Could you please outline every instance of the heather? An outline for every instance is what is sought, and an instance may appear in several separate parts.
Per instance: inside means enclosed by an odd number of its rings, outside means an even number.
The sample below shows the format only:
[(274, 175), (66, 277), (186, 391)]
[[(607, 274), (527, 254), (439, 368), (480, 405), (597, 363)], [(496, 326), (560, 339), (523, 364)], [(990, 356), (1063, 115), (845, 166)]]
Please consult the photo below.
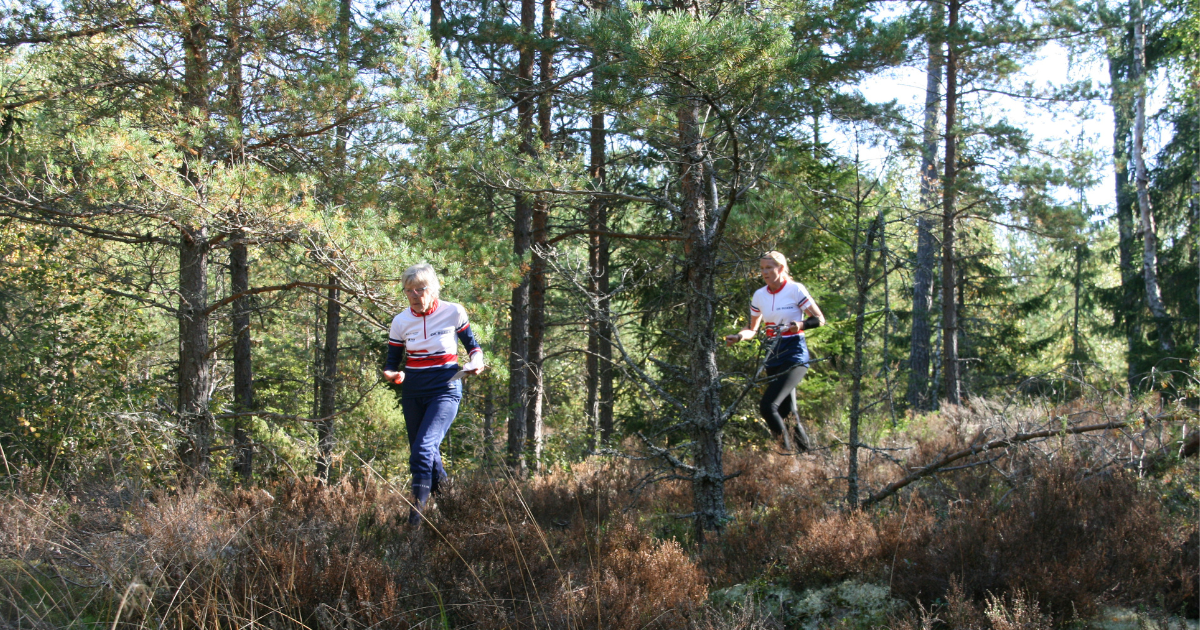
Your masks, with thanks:
[[(680, 515), (689, 507), (687, 488), (676, 482), (643, 483), (648, 466), (622, 458), (597, 457), (523, 481), (486, 466), (457, 475), (422, 528), (407, 526), (408, 499), (404, 488), (372, 472), (328, 485), (304, 476), (255, 487), (165, 491), (127, 481), (116, 486), (41, 490), (38, 469), (22, 470), (5, 493), (0, 520), (4, 618), (9, 627), (263, 627), (288, 628), (396, 627), (781, 628), (785, 627), (1008, 628), (1086, 627), (1111, 605), (1156, 612), (1164, 621), (1197, 614), (1196, 462), (1171, 453), (1173, 432), (1167, 423), (1143, 427), (1142, 435), (1166, 458), (1151, 471), (1138, 471), (1136, 460), (1104, 458), (1129, 447), (1131, 435), (1110, 431), (1040, 441), (984, 454), (866, 509), (850, 509), (843, 500), (844, 452), (834, 449), (797, 457), (755, 447), (732, 450), (726, 464), (739, 475), (728, 483), (731, 516), (722, 534), (699, 544)], [(886, 439), (910, 468), (1010, 423), (1036, 422), (1038, 411), (975, 400), (973, 405), (922, 418)], [(864, 484), (875, 488), (898, 474), (896, 464), (877, 456), (862, 462)]]

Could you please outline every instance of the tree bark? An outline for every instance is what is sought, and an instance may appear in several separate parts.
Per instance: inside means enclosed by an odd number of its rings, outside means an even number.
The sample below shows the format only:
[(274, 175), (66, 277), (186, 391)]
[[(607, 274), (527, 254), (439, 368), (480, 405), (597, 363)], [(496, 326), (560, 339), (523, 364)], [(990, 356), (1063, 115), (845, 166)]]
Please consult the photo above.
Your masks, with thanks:
[[(955, 290), (956, 300), (956, 354), (960, 357), (965, 353), (970, 353), (970, 341), (960, 323), (962, 315), (966, 310), (966, 300), (967, 278), (966, 269), (961, 262), (956, 260), (955, 270), (956, 276)], [(959, 398), (963, 397), (964, 385), (967, 379), (967, 366), (960, 359), (958, 366)]]
[(430, 0), (430, 25), (429, 29), (432, 48), (430, 52), (432, 68), (432, 77), (435, 81), (440, 78), (441, 66), (440, 62), (442, 45), (441, 32), (441, 26), (444, 21), (444, 12), (442, 0)]
[(906, 399), (913, 410), (928, 411), (933, 407), (929, 381), (931, 349), (930, 308), (937, 245), (933, 233), (933, 212), (937, 205), (938, 179), (937, 166), (939, 127), (940, 86), (944, 61), (942, 35), (944, 11), (941, 1), (931, 0), (931, 24), (927, 39), (928, 51), (926, 96), (925, 100), (920, 188), (922, 209), (917, 221), (917, 247), (913, 278), (912, 329), (909, 382)]
[[(544, 421), (543, 410), (545, 385), (543, 367), (545, 355), (547, 260), (549, 246), (547, 229), (549, 210), (549, 198), (542, 193), (534, 198), (531, 226), (532, 251), (530, 272), (529, 359), (529, 387), (527, 417), (527, 463), (532, 472), (537, 472), (542, 454)], [(549, 45), (554, 36), (554, 0), (543, 0), (542, 25), (542, 47), (539, 57), (539, 89), (537, 115), (539, 127), (540, 151), (548, 151), (552, 140), (552, 108), (553, 52)]]
[(1082, 270), (1084, 254), (1082, 245), (1075, 245), (1075, 265), (1073, 287), (1073, 311), (1072, 334), (1072, 350), (1071, 354), (1072, 360), (1078, 364), (1083, 361), (1082, 346), (1080, 334), (1080, 303), (1082, 279)]
[[(609, 239), (605, 234), (608, 230), (608, 202), (600, 196), (589, 200), (589, 265), (588, 286), (589, 296), (588, 356), (586, 361), (587, 383), (587, 414), (589, 421), (589, 451), (611, 444), (613, 428), (612, 401), (612, 348), (609, 315)], [(606, 185), (606, 119), (598, 100), (593, 100), (589, 140), (589, 175), (596, 190), (604, 190)], [(595, 53), (592, 60), (597, 69), (592, 76), (592, 90), (597, 93), (605, 87), (606, 76), (600, 67), (605, 60), (603, 54)], [(592, 5), (593, 10), (604, 10), (605, 3), (601, 0)]]
[[(1193, 254), (1197, 264), (1197, 278), (1200, 279), (1200, 151), (1194, 156), (1196, 163), (1191, 178), (1191, 191), (1192, 195), (1190, 203), (1193, 225)], [(1198, 281), (1196, 294), (1198, 310), (1200, 312), (1200, 281)], [(1196, 335), (1196, 346), (1200, 349), (1200, 326), (1197, 326)]]
[(1135, 181), (1140, 217), (1140, 228), (1143, 238), (1142, 268), (1146, 303), (1156, 323), (1159, 349), (1165, 353), (1174, 349), (1171, 320), (1163, 302), (1157, 276), (1157, 241), (1155, 220), (1149, 197), (1148, 186), (1148, 176), (1145, 164), (1144, 150), (1146, 96), (1145, 57), (1145, 28), (1142, 0), (1131, 0), (1131, 9), (1134, 32), (1134, 52), (1131, 78), (1135, 92), (1134, 105), (1134, 122), (1133, 157), (1135, 165)]
[(242, 7), (241, 0), (227, 0), (226, 8), (228, 24), (227, 31), (227, 81), (228, 89), (226, 110), (234, 128), (231, 140), (231, 162), (240, 163), (244, 160), (244, 140), (243, 82), (242, 61), (243, 53), (242, 30)]
[[(587, 412), (589, 420), (589, 450), (610, 444), (613, 429), (612, 416), (612, 347), (609, 326), (609, 277), (608, 273), (609, 241), (602, 233), (607, 232), (607, 202), (599, 197), (593, 197), (589, 203), (589, 276), (590, 312), (588, 332), (588, 354), (586, 364), (588, 389), (587, 394)], [(597, 190), (604, 189), (606, 174), (606, 139), (605, 116), (601, 111), (592, 114), (590, 134), (590, 175)], [(594, 84), (601, 79), (593, 77)]]
[[(324, 340), (320, 378), (320, 403), (317, 417), (325, 419), (317, 424), (318, 440), (318, 453), (316, 461), (316, 476), (322, 483), (328, 483), (331, 475), (333, 449), (336, 443), (334, 419), (329, 417), (336, 412), (336, 399), (338, 388), (337, 375), (341, 308), (338, 289), (329, 288), (327, 294)], [(331, 276), (328, 281), (331, 286), (337, 286), (337, 278)]]
[[(521, 281), (513, 290), (510, 311), (510, 344), (509, 367), (510, 372), (508, 436), (508, 464), (515, 474), (522, 477), (526, 471), (527, 412), (528, 390), (530, 381), (529, 356), (530, 281), (529, 271), (523, 271)], [(519, 47), (517, 108), (518, 116), (519, 153), (531, 157), (536, 154), (533, 135), (534, 110), (533, 71), (535, 58), (533, 40), (536, 17), (536, 0), (521, 0), (521, 37)], [(514, 253), (522, 265), (530, 249), (533, 201), (527, 194), (517, 192), (515, 196), (514, 211)]]
[[(852, 366), (851, 400), (848, 453), (848, 473), (847, 502), (852, 509), (857, 507), (859, 502), (858, 450), (859, 446), (859, 428), (862, 412), (861, 396), (864, 371), (863, 349), (865, 341), (865, 331), (866, 309), (871, 282), (874, 244), (883, 222), (883, 215), (879, 214), (872, 220), (867, 232), (864, 246), (860, 249), (857, 229), (854, 237), (855, 245), (855, 284), (856, 288), (854, 354)], [(862, 216), (861, 199), (857, 213)]]
[(214, 425), (214, 420), (209, 405), (212, 383), (207, 307), (208, 260), (209, 252), (207, 229), (202, 227), (192, 229), (182, 235), (179, 250), (179, 359), (178, 410), (183, 436), (179, 449), (181, 464), (181, 482), (188, 486), (196, 485), (208, 476)]
[[(228, 37), (228, 88), (227, 103), (228, 115), (234, 126), (231, 139), (231, 161), (237, 165), (244, 161), (243, 122), (242, 25), (242, 0), (227, 0)], [(248, 294), (234, 301), (231, 321), (233, 342), (233, 405), (235, 413), (255, 411), (250, 323), (252, 299)], [(253, 444), (247, 425), (252, 419), (248, 417), (235, 417), (233, 426), (234, 472), (242, 483), (250, 483), (253, 473)], [(246, 293), (250, 289), (248, 248), (240, 230), (233, 235), (230, 251), (230, 288), (234, 295)], [(241, 220), (239, 211), (234, 219)]]
[(1132, 104), (1126, 79), (1127, 69), (1125, 51), (1133, 38), (1130, 31), (1123, 38), (1126, 45), (1110, 40), (1107, 53), (1110, 78), (1110, 101), (1114, 118), (1113, 149), (1114, 181), (1118, 232), (1119, 270), (1121, 281), (1121, 300), (1115, 316), (1116, 323), (1126, 337), (1126, 379), (1130, 394), (1138, 390), (1137, 365), (1136, 357), (1141, 331), (1141, 310), (1137, 271), (1133, 264), (1135, 243), (1134, 212), (1134, 198), (1129, 187), (1129, 169), (1132, 126)]
[(677, 111), (681, 174), (680, 181), (687, 296), (686, 301), (686, 341), (691, 351), (688, 367), (690, 385), (683, 416), (691, 431), (694, 444), (692, 484), (696, 539), (702, 542), (706, 531), (722, 531), (726, 518), (724, 498), (723, 447), (723, 422), (720, 404), (720, 380), (716, 360), (716, 304), (715, 279), (716, 265), (715, 236), (708, 227), (710, 215), (718, 210), (709, 207), (707, 189), (708, 158), (700, 121), (700, 108), (698, 100), (685, 97)]
[(957, 285), (956, 262), (954, 252), (956, 231), (955, 227), (957, 192), (956, 188), (957, 166), (956, 162), (957, 142), (956, 117), (957, 111), (957, 72), (958, 54), (956, 38), (960, 5), (960, 0), (949, 0), (949, 10), (946, 64), (946, 119), (945, 174), (943, 184), (942, 251), (942, 309), (944, 398), (950, 404), (960, 404), (960, 384), (958, 356), (958, 328), (955, 289)]
[[(513, 289), (510, 308), (509, 403), (508, 434), (508, 465), (517, 476), (525, 475), (525, 449), (527, 432), (526, 415), (526, 392), (528, 384), (528, 371), (526, 360), (528, 347), (529, 299), (529, 283), (526, 277)], [(524, 233), (524, 238), (514, 237), (514, 251), (528, 251), (529, 231), (527, 219), (523, 230), (521, 224), (523, 212), (523, 202), (517, 201), (517, 227), (515, 231)]]
[(483, 425), (482, 429), (483, 435), (484, 462), (489, 466), (493, 463), (494, 453), (494, 432), (496, 411), (494, 387), (494, 381), (490, 378), (485, 378), (484, 394)]
[[(251, 296), (247, 295), (234, 301), (232, 318), (234, 385), (233, 396), (235, 413), (255, 411), (252, 363), (252, 344), (250, 330)], [(246, 425), (251, 419), (247, 417), (239, 417), (234, 419), (234, 471), (243, 483), (250, 483), (253, 472), (253, 445)], [(230, 249), (230, 287), (234, 294), (243, 293), (249, 290), (248, 249), (239, 236)]]
[(545, 354), (547, 264), (544, 255), (547, 247), (547, 223), (548, 219), (547, 200), (544, 195), (539, 195), (535, 200), (533, 208), (531, 238), (533, 246), (529, 276), (529, 309), (528, 376), (526, 423), (526, 462), (530, 472), (538, 473), (543, 443), (544, 362)]
[(539, 56), (539, 63), (538, 122), (542, 147), (546, 149), (550, 146), (553, 133), (552, 127), (553, 107), (553, 62), (554, 50), (553, 41), (556, 36), (555, 13), (556, 5), (555, 0), (542, 0), (542, 28), (541, 35), (542, 45)]
[[(328, 483), (331, 475), (333, 450), (336, 444), (334, 417), (339, 384), (337, 379), (341, 314), (337, 277), (331, 274), (328, 279), (327, 297), (325, 319), (324, 342), (319, 379), (320, 396), (317, 417), (326, 419), (317, 424), (318, 444), (314, 475), (323, 483)], [(345, 125), (337, 125), (335, 130), (333, 162), (332, 201), (335, 206), (343, 206), (345, 202), (347, 155), (349, 128)], [(352, 17), (351, 0), (340, 0), (337, 23), (338, 32), (337, 53), (339, 72), (345, 81), (351, 81), (350, 56), (350, 32)], [(339, 113), (343, 116), (348, 106), (348, 95), (339, 102)]]
[[(212, 386), (207, 307), (208, 260), (210, 248), (207, 228), (201, 225), (183, 225), (179, 245), (179, 305), (178, 317), (179, 339), (178, 411), (182, 434), (179, 449), (181, 485), (196, 486), (208, 476), (214, 425), (209, 404)], [(185, 21), (182, 36), (184, 55), (184, 82), (181, 102), (187, 118), (199, 123), (209, 117), (208, 70), (208, 41), (210, 37), (207, 12), (198, 0), (190, 0), (184, 4)], [(199, 197), (203, 193), (199, 183), (200, 176), (193, 164), (203, 164), (206, 140), (196, 135), (191, 135), (184, 140), (181, 176), (192, 188), (192, 192)]]

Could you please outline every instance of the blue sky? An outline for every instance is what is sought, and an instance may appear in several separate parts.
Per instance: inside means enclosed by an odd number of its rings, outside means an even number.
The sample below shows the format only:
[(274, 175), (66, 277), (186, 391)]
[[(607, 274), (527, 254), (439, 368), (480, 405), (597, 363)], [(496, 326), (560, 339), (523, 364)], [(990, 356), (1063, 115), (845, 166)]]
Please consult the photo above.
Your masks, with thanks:
[[(1023, 102), (1011, 97), (991, 95), (978, 104), (996, 118), (1004, 117), (1030, 132), (1036, 142), (1048, 148), (1083, 143), (1102, 155), (1104, 159), (1098, 183), (1085, 192), (1089, 204), (1098, 214), (1111, 215), (1115, 196), (1111, 160), (1113, 122), (1111, 109), (1105, 100), (1050, 107)], [(1062, 85), (1083, 79), (1091, 79), (1103, 95), (1107, 93), (1108, 72), (1106, 61), (1095, 56), (1088, 58), (1072, 57), (1063, 46), (1052, 42), (1042, 50), (1040, 55), (1014, 82), (1017, 86), (1028, 80), (1036, 85)], [(923, 68), (904, 67), (868, 78), (859, 88), (870, 101), (880, 103), (895, 99), (913, 121), (920, 121), (925, 95), (925, 74)], [(1147, 158), (1149, 164), (1169, 132), (1148, 121), (1151, 115), (1164, 105), (1166, 93), (1165, 81), (1151, 81), (1152, 89), (1148, 103)], [(861, 159), (871, 167), (882, 169), (889, 158), (896, 159), (889, 146), (860, 146)], [(854, 149), (852, 131), (841, 128), (841, 137), (833, 139), (835, 146), (851, 155)]]

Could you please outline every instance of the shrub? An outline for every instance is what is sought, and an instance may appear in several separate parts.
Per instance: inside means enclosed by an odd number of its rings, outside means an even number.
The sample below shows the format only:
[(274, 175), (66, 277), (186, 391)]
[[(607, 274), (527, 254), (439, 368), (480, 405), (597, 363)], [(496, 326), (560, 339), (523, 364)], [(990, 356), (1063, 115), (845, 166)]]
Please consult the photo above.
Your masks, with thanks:
[[(704, 575), (676, 542), (655, 540), (629, 519), (602, 505), (596, 522), (579, 518), (564, 526), (541, 527), (541, 520), (554, 521), (561, 513), (537, 514), (521, 492), (547, 499), (547, 490), (479, 477), (456, 483), (420, 531), (406, 526), (407, 494), (373, 481), (344, 482), (329, 488), (308, 480), (283, 483), (264, 491), (206, 489), (122, 506), (127, 515), (116, 532), (99, 533), (76, 529), (35, 509), (5, 513), (5, 554), (23, 553), (30, 563), (58, 548), (86, 550), (89, 566), (74, 577), (112, 586), (99, 593), (105, 615), (114, 615), (127, 584), (145, 584), (146, 603), (122, 608), (121, 621), (151, 626), (170, 619), (170, 624), (194, 627), (259, 624), (269, 627), (409, 627), (423, 623), (480, 628), (569, 626), (582, 628), (679, 627), (695, 616), (706, 596)], [(9, 619), (48, 617), (20, 588), (6, 592)], [(597, 496), (578, 496), (581, 486), (564, 485), (554, 491), (580, 514), (585, 498), (596, 506)], [(55, 613), (62, 622), (80, 621), (79, 612), (64, 604)]]
[(945, 596), (956, 578), (967, 597), (982, 602), (989, 593), (1024, 593), (1057, 619), (1094, 613), (1096, 601), (1111, 597), (1128, 602), (1150, 601), (1163, 583), (1163, 570), (1170, 558), (1169, 536), (1156, 502), (1137, 487), (1136, 480), (1120, 473), (1086, 477), (1073, 462), (1061, 462), (1037, 470), (1027, 483), (996, 499), (981, 485), (976, 493), (963, 496), (936, 525), (913, 531), (916, 537), (891, 550), (898, 557), (892, 578), (895, 591), (909, 598), (931, 599)]

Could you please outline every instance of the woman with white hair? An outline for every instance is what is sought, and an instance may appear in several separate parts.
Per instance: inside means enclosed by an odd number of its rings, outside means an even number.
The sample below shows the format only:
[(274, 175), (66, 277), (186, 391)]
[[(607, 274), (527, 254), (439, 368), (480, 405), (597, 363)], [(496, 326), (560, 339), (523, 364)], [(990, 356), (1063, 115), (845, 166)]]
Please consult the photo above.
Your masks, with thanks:
[(389, 334), (389, 350), (383, 373), (386, 380), (402, 386), (401, 401), (410, 448), (410, 466), (414, 504), (409, 515), (410, 525), (419, 525), (430, 494), (438, 492), (440, 483), (447, 478), (440, 454), (440, 445), (455, 418), (462, 396), (461, 379), (457, 377), (459, 371), (457, 342), (461, 342), (468, 352), (469, 361), (462, 368), (463, 373), (478, 374), (484, 370), (483, 353), (470, 327), (466, 312), (460, 304), (439, 301), (440, 283), (434, 270), (429, 264), (422, 263), (408, 268), (402, 276), (403, 287), (410, 307), (393, 318)]
[(794, 448), (798, 451), (810, 450), (813, 446), (799, 421), (798, 410), (795, 400), (795, 388), (805, 376), (810, 358), (804, 332), (825, 324), (825, 318), (817, 304), (804, 286), (789, 277), (786, 256), (776, 251), (770, 251), (761, 255), (759, 260), (760, 274), (767, 285), (755, 291), (751, 303), (749, 327), (725, 337), (727, 345), (753, 339), (759, 326), (765, 320), (767, 338), (779, 337), (766, 359), (765, 366), (770, 380), (759, 405), (760, 413), (776, 438), (786, 444), (784, 418), (790, 413), (796, 413), (796, 422), (793, 435)]

